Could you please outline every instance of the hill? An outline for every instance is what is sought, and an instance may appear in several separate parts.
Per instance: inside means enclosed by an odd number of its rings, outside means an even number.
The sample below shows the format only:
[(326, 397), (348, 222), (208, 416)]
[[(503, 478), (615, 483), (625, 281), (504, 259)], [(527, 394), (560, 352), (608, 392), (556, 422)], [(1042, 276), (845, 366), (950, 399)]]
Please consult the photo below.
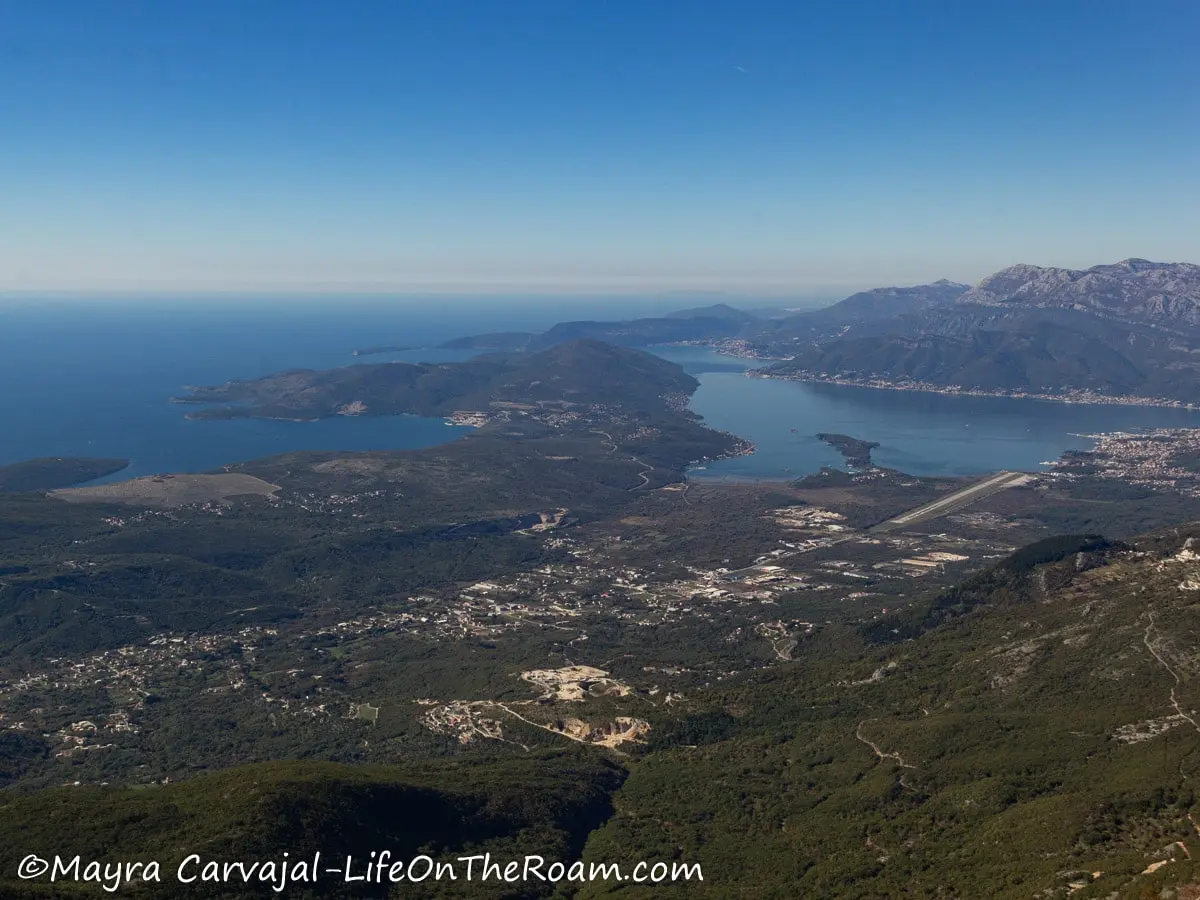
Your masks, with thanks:
[(246, 381), (232, 381), (216, 387), (196, 387), (177, 401), (194, 404), (232, 404), (191, 413), (193, 418), (226, 418), (257, 417), (312, 419), (338, 415), (396, 415), (445, 416), (459, 410), (486, 410), (500, 403), (604, 404), (639, 409), (662, 407), (664, 395), (692, 392), (697, 382), (674, 364), (638, 350), (619, 348), (587, 338), (557, 344), (531, 354), (495, 354), (460, 363), (390, 363), (350, 366), (321, 371), (295, 370)]
[(539, 333), (529, 332), (498, 332), (457, 338), (445, 342), (439, 346), (444, 349), (467, 350), (474, 349), (496, 351), (506, 351), (519, 352), (528, 348), (533, 339), (537, 337)]
[[(610, 795), (624, 777), (617, 765), (573, 751), (496, 763), (441, 762), (396, 767), (339, 765), (330, 763), (273, 762), (231, 769), (182, 782), (135, 789), (111, 787), (70, 787), (0, 797), (0, 830), (6, 849), (0, 851), (0, 889), (7, 898), (46, 897), (45, 886), (20, 882), (14, 877), (19, 861), (30, 852), (44, 858), (81, 856), (83, 860), (154, 860), (160, 863), (161, 879), (122, 887), (140, 897), (278, 897), (270, 883), (245, 885), (237, 876), (225, 884), (200, 881), (201, 863), (184, 872), (199, 879), (192, 885), (180, 885), (175, 872), (188, 854), (199, 853), (203, 861), (282, 861), (307, 862), (319, 852), (323, 861), (316, 884), (292, 886), (286, 897), (387, 897), (392, 886), (349, 885), (323, 868), (341, 866), (348, 855), (356, 858), (355, 875), (368, 871), (371, 851), (389, 851), (397, 862), (423, 854), (445, 861), (476, 853), (489, 853), (505, 861), (539, 853), (548, 860), (573, 858), (580, 850), (588, 832), (611, 815)], [(452, 884), (456, 896), (497, 896), (493, 886)], [(406, 896), (436, 896), (445, 886), (407, 884)], [(70, 892), (70, 896), (106, 896), (102, 886), (93, 884), (93, 892)], [(521, 896), (546, 895), (535, 887)]]
[(531, 346), (544, 347), (564, 342), (585, 338), (631, 347), (687, 341), (701, 341), (733, 337), (741, 331), (745, 323), (744, 319), (718, 315), (698, 315), (682, 317), (646, 318), (620, 322), (583, 321), (559, 323), (532, 341)]

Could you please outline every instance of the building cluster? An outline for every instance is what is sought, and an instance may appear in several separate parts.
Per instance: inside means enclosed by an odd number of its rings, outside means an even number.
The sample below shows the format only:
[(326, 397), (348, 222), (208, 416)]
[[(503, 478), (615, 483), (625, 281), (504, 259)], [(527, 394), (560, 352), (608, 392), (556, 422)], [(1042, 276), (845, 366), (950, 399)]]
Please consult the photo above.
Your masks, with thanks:
[[(1010, 389), (987, 389), (942, 384), (908, 378), (892, 378), (862, 374), (856, 371), (833, 373), (803, 369), (777, 373), (762, 369), (754, 369), (746, 373), (748, 377), (772, 378), (859, 387), (967, 396), (991, 397), (995, 396), (1019, 399), (1032, 399), (1086, 405), (1111, 405), (1150, 406), (1183, 409), (1195, 409), (1197, 405), (1182, 400), (1134, 395), (1106, 394), (1087, 389), (1069, 388), (1051, 393)], [(752, 349), (743, 351), (731, 347), (720, 352), (756, 359), (769, 360), (778, 358), (758, 353)]]
[(1200, 497), (1200, 428), (1174, 428), (1127, 432), (1103, 433), (1083, 436), (1096, 441), (1094, 449), (1088, 452), (1069, 452), (1051, 464), (1050, 476), (1068, 479), (1090, 477), (1146, 487), (1156, 490), (1175, 492), (1193, 497)]
[[(352, 728), (379, 721), (379, 696), (363, 696), (329, 673), (342, 666), (353, 644), (379, 636), (403, 635), (425, 642), (494, 641), (517, 632), (561, 633), (561, 667), (512, 672), (531, 687), (528, 700), (440, 700), (426, 704), (419, 718), (428, 729), (468, 742), (483, 738), (507, 742), (532, 726), (568, 739), (614, 746), (644, 736), (645, 726), (635, 717), (616, 717), (627, 705), (683, 703), (683, 689), (722, 680), (747, 667), (791, 658), (797, 646), (839, 608), (869, 619), (902, 602), (906, 580), (952, 574), (969, 561), (1001, 556), (1013, 548), (992, 542), (917, 531), (874, 533), (853, 529), (842, 513), (812, 505), (794, 505), (762, 513), (773, 529), (757, 554), (723, 566), (669, 554), (650, 562), (622, 529), (594, 531), (560, 527), (567, 510), (545, 512), (533, 526), (558, 560), (471, 583), (389, 600), (337, 616), (327, 608), (279, 628), (249, 627), (223, 633), (158, 635), (141, 643), (78, 659), (51, 659), (29, 671), (0, 672), (0, 728), (36, 732), (57, 743), (59, 753), (70, 756), (121, 746), (144, 727), (152, 695), (219, 696), (237, 716), (258, 709), (277, 723), (315, 721), (323, 728)], [(595, 623), (648, 628), (695, 623), (728, 635), (727, 645), (704, 648), (711, 658), (684, 665), (645, 666), (647, 676), (616, 678), (603, 669), (577, 664)], [(281, 500), (315, 512), (350, 512), (369, 499), (386, 502), (392, 494), (374, 490), (365, 494), (292, 494)], [(574, 720), (552, 713), (553, 706), (587, 701), (585, 710)], [(1169, 458), (1163, 441), (1153, 439), (1155, 459)], [(591, 722), (585, 717), (598, 706), (606, 720)], [(1103, 443), (1103, 448), (1143, 446), (1127, 441)], [(334, 714), (351, 706), (353, 717)], [(669, 689), (657, 676), (672, 676)], [(1170, 454), (1185, 446), (1177, 439)]]
[(252, 662), (258, 641), (277, 634), (276, 628), (248, 627), (226, 634), (158, 635), (141, 644), (129, 645), (80, 659), (49, 658), (38, 670), (0, 679), (0, 729), (40, 734), (59, 743), (59, 757), (113, 747), (115, 736), (140, 734), (139, 719), (156, 688), (190, 670), (218, 667), (227, 673), (232, 689), (245, 687), (245, 666)]

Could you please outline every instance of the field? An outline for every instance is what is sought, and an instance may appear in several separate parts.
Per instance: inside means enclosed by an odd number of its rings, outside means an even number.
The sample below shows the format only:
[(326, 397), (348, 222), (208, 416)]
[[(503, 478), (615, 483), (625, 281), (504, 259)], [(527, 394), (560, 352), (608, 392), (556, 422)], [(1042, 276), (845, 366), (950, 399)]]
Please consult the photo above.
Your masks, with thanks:
[(280, 490), (279, 486), (249, 475), (237, 473), (218, 474), (190, 474), (146, 476), (125, 481), (95, 486), (62, 489), (51, 492), (51, 496), (72, 503), (117, 503), (157, 507), (178, 507), (191, 504), (228, 503), (231, 498), (252, 495), (270, 497)]

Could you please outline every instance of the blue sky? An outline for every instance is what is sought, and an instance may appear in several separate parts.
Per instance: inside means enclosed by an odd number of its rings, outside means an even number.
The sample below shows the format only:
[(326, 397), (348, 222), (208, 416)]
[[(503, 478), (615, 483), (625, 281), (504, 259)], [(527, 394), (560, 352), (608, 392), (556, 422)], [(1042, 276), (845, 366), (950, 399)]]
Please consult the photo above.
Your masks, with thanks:
[(0, 3), (0, 291), (256, 291), (645, 292), (700, 288), (759, 294), (801, 294), (947, 277), (971, 281), (1015, 261), (1081, 267), (1131, 256), (1200, 261), (1200, 5), (1192, 0), (1069, 0), (816, 2), (377, 0), (163, 3), (156, 0), (10, 0)]

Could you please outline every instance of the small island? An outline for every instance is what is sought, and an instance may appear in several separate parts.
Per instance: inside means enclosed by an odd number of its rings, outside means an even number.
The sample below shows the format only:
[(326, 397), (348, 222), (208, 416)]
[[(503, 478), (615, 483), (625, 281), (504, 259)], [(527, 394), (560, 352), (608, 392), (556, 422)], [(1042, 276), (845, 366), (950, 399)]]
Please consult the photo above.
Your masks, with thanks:
[(392, 353), (404, 352), (419, 349), (412, 346), (402, 345), (380, 345), (353, 350), (352, 355), (356, 357)]
[(462, 337), (450, 340), (439, 345), (439, 349), (460, 350), (476, 350), (518, 352), (528, 349), (539, 335), (529, 332), (500, 332)]
[(130, 461), (125, 459), (75, 457), (53, 457), (32, 459), (0, 467), (0, 493), (49, 491), (81, 484), (115, 473), (127, 467)]
[(840, 452), (849, 467), (862, 469), (871, 468), (874, 464), (871, 458), (871, 451), (879, 446), (879, 443), (860, 440), (847, 435), (835, 433), (818, 433), (816, 437)]

